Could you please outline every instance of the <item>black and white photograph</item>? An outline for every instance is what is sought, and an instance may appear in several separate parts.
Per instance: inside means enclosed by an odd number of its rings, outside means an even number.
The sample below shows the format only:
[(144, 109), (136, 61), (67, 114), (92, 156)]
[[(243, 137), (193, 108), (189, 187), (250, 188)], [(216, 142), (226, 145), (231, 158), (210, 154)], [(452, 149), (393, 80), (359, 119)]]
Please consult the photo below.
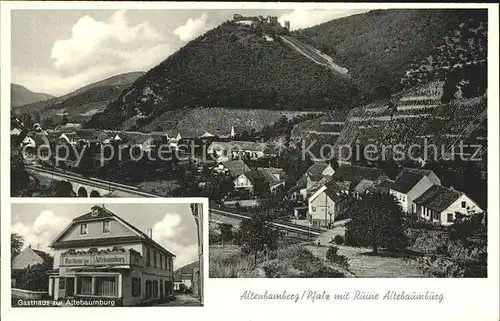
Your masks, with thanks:
[(262, 277), (275, 278), (303, 277), (318, 278), (354, 277), (365, 278), (487, 277), (487, 82), (488, 10), (481, 9), (297, 10), (83, 10), (12, 11), (12, 43), (11, 126), (11, 197), (208, 197), (210, 201), (210, 278)]
[[(335, 310), (335, 318), (348, 320), (355, 313), (375, 319), (497, 320), (491, 308), (498, 307), (498, 126), (498, 4), (193, 2), (15, 1), (1, 3), (2, 157), (2, 317), (63, 319), (69, 317), (88, 320), (92, 315), (73, 313), (79, 307), (97, 307), (95, 318), (123, 318), (107, 307), (135, 307), (122, 310), (128, 319), (140, 319), (151, 312), (155, 318), (246, 320), (323, 318)], [(63, 307), (67, 309), (30, 309), (34, 307)], [(176, 307), (165, 314), (158, 307)]]
[(12, 307), (80, 307), (151, 306), (170, 307), (203, 305), (203, 233), (203, 203), (67, 203), (47, 202), (43, 203), (12, 203), (11, 236), (11, 293)]

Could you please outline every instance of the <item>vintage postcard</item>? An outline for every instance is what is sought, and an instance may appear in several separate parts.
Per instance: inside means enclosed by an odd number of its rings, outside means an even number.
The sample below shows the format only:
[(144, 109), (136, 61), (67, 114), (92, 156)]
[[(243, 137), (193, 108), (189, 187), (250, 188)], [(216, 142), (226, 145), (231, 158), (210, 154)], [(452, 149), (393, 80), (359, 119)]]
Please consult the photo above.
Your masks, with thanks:
[(87, 203), (69, 202), (59, 203), (55, 201), (40, 203), (13, 203), (11, 223), (11, 282), (13, 307), (47, 307), (170, 306), (203, 306), (203, 261), (202, 257), (203, 235), (203, 225), (199, 220), (204, 215), (202, 203), (134, 203)]
[[(216, 311), (224, 306), (250, 307), (310, 303), (326, 313), (329, 304), (342, 315), (351, 311), (382, 313), (392, 304), (442, 314), (445, 306), (489, 305), (498, 298), (489, 284), (498, 284), (498, 95), (498, 5), (311, 3), (268, 3), (72, 2), (32, 3), (14, 2), (2, 7), (2, 89), (2, 213), (2, 234), (11, 234), (11, 263), (3, 261), (3, 284), (10, 281), (11, 306), (21, 306), (27, 294), (57, 304), (82, 298), (104, 298), (116, 306), (199, 306)], [(203, 234), (190, 219), (191, 230), (177, 232), (174, 217), (166, 217), (177, 200), (205, 198)], [(196, 240), (206, 238), (207, 262), (191, 264), (199, 256)], [(35, 281), (25, 275), (34, 264), (48, 269)], [(184, 203), (182, 218), (192, 218), (192, 209)], [(131, 244), (108, 238), (138, 237)], [(207, 291), (199, 284), (206, 268)], [(493, 321), (492, 314), (468, 311)], [(294, 309), (285, 309), (292, 319), (299, 316)], [(163, 210), (157, 210), (161, 200), (170, 200)], [(477, 293), (473, 300), (464, 293)]]

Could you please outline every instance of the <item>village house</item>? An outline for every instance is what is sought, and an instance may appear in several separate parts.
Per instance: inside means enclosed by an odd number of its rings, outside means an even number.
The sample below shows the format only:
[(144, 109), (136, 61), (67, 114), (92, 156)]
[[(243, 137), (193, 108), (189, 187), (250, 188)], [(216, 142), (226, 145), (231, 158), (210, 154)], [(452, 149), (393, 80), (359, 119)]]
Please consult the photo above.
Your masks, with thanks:
[[(24, 248), (19, 254), (12, 259), (11, 268), (14, 271), (19, 270), (23, 270), (31, 266), (34, 266), (38, 264), (42, 264), (45, 262), (49, 262), (51, 258), (50, 255), (42, 251), (33, 249), (32, 249), (30, 244), (28, 247)], [(12, 287), (16, 287), (16, 279), (13, 277), (11, 280)]]
[(22, 132), (21, 130), (17, 128), (13, 128), (10, 133), (11, 136), (19, 136)]
[(255, 194), (260, 194), (266, 187), (266, 181), (264, 177), (261, 172), (254, 170), (256, 171), (248, 171), (241, 174), (237, 177), (233, 181), (235, 189), (237, 190), (241, 189), (245, 189), (249, 191), (252, 195)]
[(247, 166), (245, 162), (241, 160), (231, 160), (233, 161), (222, 162), (224, 163), (219, 163), (213, 170), (219, 173), (227, 173), (229, 174), (233, 177), (237, 177), (246, 172), (248, 172), (252, 170)]
[(76, 133), (78, 137), (78, 141), (80, 144), (80, 142), (84, 143), (88, 146), (93, 146), (97, 145), (98, 141), (99, 133), (97, 130), (93, 129), (84, 129), (76, 131)]
[(200, 139), (204, 139), (213, 138), (217, 136), (211, 133), (206, 131), (207, 132), (205, 132), (201, 135), (199, 137)]
[(183, 288), (191, 290), (193, 295), (196, 296), (199, 294), (199, 283), (197, 280), (197, 274), (199, 277), (199, 261), (195, 261), (178, 269), (174, 273), (174, 291), (179, 292), (183, 290)]
[(38, 250), (32, 249), (31, 245), (26, 246), (19, 254), (12, 259), (12, 270), (21, 270), (35, 265), (44, 263), (46, 261), (50, 260), (50, 255), (42, 251)]
[(152, 301), (161, 301), (173, 295), (173, 260), (175, 255), (156, 242), (152, 238), (104, 207), (93, 206), (90, 212), (75, 218), (50, 245), (54, 252), (54, 265), (53, 270), (49, 271), (49, 295), (55, 300), (74, 298), (86, 300), (103, 298), (115, 300), (117, 305), (130, 306)]
[(416, 207), (416, 214), (423, 219), (438, 224), (447, 226), (453, 224), (456, 218), (456, 214), (459, 213), (463, 215), (470, 215), (482, 213), (483, 211), (477, 204), (464, 193), (456, 190), (438, 185), (434, 185), (413, 201)]
[(324, 163), (316, 163), (311, 165), (299, 180), (296, 185), (300, 196), (305, 200), (313, 187), (315, 186), (319, 187), (330, 180), (335, 171), (330, 164)]
[(121, 142), (122, 140), (122, 138), (119, 133), (107, 132), (103, 132), (99, 134), (97, 138), (98, 143), (103, 144), (103, 145), (110, 144), (114, 142)]
[(311, 219), (313, 226), (318, 227), (322, 226), (327, 227), (331, 227), (337, 217), (345, 210), (348, 196), (348, 191), (344, 189), (334, 181), (330, 181), (321, 187), (313, 194), (308, 199), (308, 208), (309, 218)]
[(228, 142), (212, 142), (207, 149), (208, 155), (215, 155), (217, 158), (217, 162), (224, 162), (229, 160), (242, 159), (242, 158), (255, 160), (261, 158), (271, 155), (270, 151), (266, 143), (261, 143), (246, 141), (232, 141)]
[(69, 123), (69, 122), (64, 125), (59, 125), (55, 127), (56, 132), (57, 131), (66, 132), (71, 132), (82, 129), (82, 125), (78, 123)]
[(178, 136), (179, 137), (178, 144), (182, 144), (189, 145), (193, 143), (197, 138), (197, 133), (193, 131), (179, 131)]
[(50, 141), (47, 135), (45, 135), (41, 133), (31, 132), (26, 135), (21, 144), (26, 147), (33, 148), (39, 148), (42, 146), (50, 146)]
[(362, 183), (363, 188), (361, 187), (357, 189), (364, 189), (368, 184), (370, 182), (377, 184), (387, 179), (388, 178), (382, 169), (376, 168), (353, 165), (347, 164), (343, 164), (337, 168), (333, 175), (333, 179), (338, 182), (348, 182), (354, 188), (358, 186), (364, 179), (363, 185)]
[(352, 192), (353, 196), (359, 199), (360, 198), (364, 195), (376, 189), (376, 183), (370, 180), (366, 179), (363, 179), (353, 188)]
[(280, 168), (275, 168), (271, 167), (269, 168), (259, 167), (261, 168), (257, 168), (257, 171), (261, 173), (261, 174), (264, 178), (265, 182), (270, 186), (268, 186), (271, 193), (275, 193), (279, 188), (283, 188), (285, 186), (286, 178), (286, 174), (284, 170)]
[(57, 142), (57, 144), (67, 144), (72, 145), (76, 144), (79, 140), (80, 139), (76, 132), (68, 132), (66, 133), (62, 133), (59, 138)]
[(441, 185), (440, 179), (436, 176), (434, 172), (430, 170), (403, 168), (396, 178), (389, 191), (390, 194), (394, 195), (399, 202), (403, 210), (408, 213), (416, 213), (416, 208), (413, 201), (434, 185)]

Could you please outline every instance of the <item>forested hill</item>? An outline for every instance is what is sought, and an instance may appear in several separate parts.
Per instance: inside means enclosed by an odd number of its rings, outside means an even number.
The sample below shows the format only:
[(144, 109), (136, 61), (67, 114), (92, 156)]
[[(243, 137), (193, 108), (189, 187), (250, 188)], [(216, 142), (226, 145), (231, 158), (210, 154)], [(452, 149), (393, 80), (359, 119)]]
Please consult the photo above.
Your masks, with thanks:
[(215, 107), (235, 109), (310, 110), (328, 110), (349, 109), (358, 104), (360, 95), (356, 86), (352, 84), (349, 77), (334, 71), (327, 66), (316, 63), (280, 36), (290, 35), (285, 28), (268, 26), (254, 27), (241, 25), (228, 21), (187, 44), (177, 52), (139, 78), (129, 89), (125, 91), (102, 112), (94, 116), (85, 126), (96, 128), (120, 128), (124, 122), (136, 121), (140, 127), (167, 112), (184, 108)]
[(465, 23), (472, 25), (487, 24), (487, 10), (432, 9), (398, 10), (376, 10), (361, 14), (338, 19), (295, 32), (298, 38), (311, 44), (322, 50), (349, 70), (354, 81), (369, 99), (385, 98), (391, 93), (401, 90), (401, 79), (412, 64), (420, 65), (422, 60), (433, 54), (435, 47), (441, 45), (444, 39), (453, 35)]
[(54, 97), (48, 94), (33, 92), (23, 86), (16, 84), (11, 84), (11, 108), (14, 108), (26, 104), (47, 100)]

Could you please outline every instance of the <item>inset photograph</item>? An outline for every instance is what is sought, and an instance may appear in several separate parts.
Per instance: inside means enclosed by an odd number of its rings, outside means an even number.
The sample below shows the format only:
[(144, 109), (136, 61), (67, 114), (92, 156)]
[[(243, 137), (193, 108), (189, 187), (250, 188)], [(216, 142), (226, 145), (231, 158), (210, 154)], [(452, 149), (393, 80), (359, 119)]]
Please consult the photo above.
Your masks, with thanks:
[(67, 307), (90, 306), (98, 307), (115, 306), (203, 306), (203, 242), (202, 231), (203, 203), (175, 203), (76, 203), (46, 203), (12, 204), (11, 253), (12, 257), (11, 286), (13, 307)]

